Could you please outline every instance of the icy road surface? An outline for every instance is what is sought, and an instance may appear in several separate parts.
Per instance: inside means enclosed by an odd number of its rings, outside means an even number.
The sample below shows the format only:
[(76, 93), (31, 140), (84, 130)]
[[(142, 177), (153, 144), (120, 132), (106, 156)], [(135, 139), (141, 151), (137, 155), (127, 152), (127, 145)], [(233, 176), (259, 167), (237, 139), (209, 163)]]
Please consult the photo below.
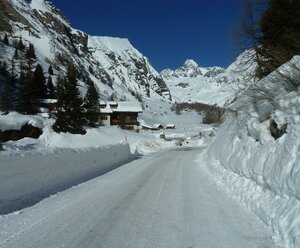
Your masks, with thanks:
[(46, 199), (34, 206), (12, 214), (0, 217), (0, 247), (21, 248), (57, 248), (61, 247), (84, 248), (210, 248), (273, 248), (269, 230), (254, 216), (242, 208), (220, 189), (219, 189), (203, 174), (202, 169), (195, 161), (196, 157), (202, 150), (185, 148), (153, 154), (125, 165), (107, 174)]

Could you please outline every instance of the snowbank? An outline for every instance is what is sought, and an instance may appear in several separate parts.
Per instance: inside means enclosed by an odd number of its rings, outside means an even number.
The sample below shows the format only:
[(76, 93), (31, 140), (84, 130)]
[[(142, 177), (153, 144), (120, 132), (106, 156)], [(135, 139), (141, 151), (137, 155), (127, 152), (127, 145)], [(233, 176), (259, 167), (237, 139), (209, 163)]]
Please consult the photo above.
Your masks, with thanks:
[(123, 143), (100, 148), (85, 150), (61, 149), (55, 149), (46, 153), (33, 153), (27, 154), (21, 153), (13, 157), (9, 156), (0, 156), (0, 215), (29, 206), (48, 196), (80, 183), (96, 177), (113, 169), (131, 160), (130, 148), (127, 143)]
[(41, 129), (44, 127), (42, 119), (42, 117), (37, 116), (23, 115), (13, 112), (6, 115), (1, 115), (0, 113), (0, 131), (15, 130), (19, 130), (26, 124), (28, 124)]
[(175, 147), (175, 142), (166, 142), (151, 134), (146, 133), (138, 134), (133, 132), (122, 130), (116, 127), (110, 127), (88, 128), (86, 135), (77, 135), (66, 133), (55, 133), (51, 128), (53, 120), (40, 117), (17, 115), (10, 114), (9, 116), (3, 116), (1, 124), (4, 129), (19, 128), (25, 123), (29, 123), (43, 127), (43, 133), (39, 139), (26, 138), (16, 141), (10, 141), (3, 144), (4, 151), (0, 152), (0, 169), (3, 173), (0, 174), (0, 214), (5, 214), (31, 205), (48, 196), (103, 174), (141, 155), (157, 151), (166, 148)]
[[(205, 153), (200, 155), (199, 162), (209, 160), (207, 168), (213, 179), (224, 186), (239, 200), (254, 212), (267, 224), (273, 227), (274, 239), (279, 245), (290, 248), (300, 247), (300, 155), (300, 90), (288, 93), (278, 85), (274, 84), (274, 74), (261, 82), (265, 85), (263, 89), (265, 93), (275, 96), (271, 102), (264, 100), (251, 104), (249, 91), (239, 98), (237, 102), (230, 106), (232, 111), (227, 112), (227, 117), (218, 134)], [(269, 128), (272, 119), (280, 126), (287, 124), (287, 133), (276, 140), (272, 137)]]

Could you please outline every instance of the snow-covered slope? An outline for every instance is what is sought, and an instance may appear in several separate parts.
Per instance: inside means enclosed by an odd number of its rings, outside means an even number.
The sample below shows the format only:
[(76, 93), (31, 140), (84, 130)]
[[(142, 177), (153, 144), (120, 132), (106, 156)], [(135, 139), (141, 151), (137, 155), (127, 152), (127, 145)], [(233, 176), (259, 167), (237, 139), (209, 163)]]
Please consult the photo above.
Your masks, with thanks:
[[(151, 65), (146, 57), (145, 57), (133, 47), (127, 39), (114, 38), (108, 37), (94, 37), (72, 27), (61, 11), (54, 7), (52, 3), (42, 0), (34, 0), (30, 1), (18, 0), (2, 0), (0, 11), (0, 36), (3, 37), (5, 33), (8, 34), (10, 45), (17, 41), (21, 38), (27, 46), (29, 42), (34, 45), (38, 58), (38, 62), (42, 64), (46, 71), (50, 63), (57, 71), (64, 70), (69, 60), (72, 61), (78, 68), (83, 76), (83, 82), (89, 76), (96, 84), (103, 98), (110, 97), (113, 93), (115, 98), (133, 100), (139, 96), (144, 96), (167, 101), (171, 100), (170, 93), (164, 81)], [(14, 50), (12, 45), (8, 47), (1, 43), (1, 60), (9, 61), (12, 56), (10, 50)]]
[(189, 59), (179, 68), (175, 70), (167, 69), (162, 71), (161, 75), (166, 82), (171, 92), (173, 99), (178, 102), (201, 102), (203, 103), (222, 106), (229, 102), (234, 98), (235, 94), (253, 82), (254, 82), (254, 78), (255, 64), (251, 62), (253, 53), (250, 51), (246, 51), (237, 58), (235, 62), (226, 69), (219, 67), (200, 67), (194, 60)]
[(170, 93), (165, 83), (157, 72), (150, 64), (147, 58), (134, 48), (127, 39), (114, 38), (108, 37), (98, 37), (88, 36), (88, 48), (91, 56), (90, 60), (94, 66), (92, 70), (97, 72), (97, 67), (100, 66), (104, 71), (108, 73), (112, 87), (116, 88), (116, 86), (124, 90), (124, 87), (133, 93), (137, 93), (149, 97), (157, 99), (162, 98), (169, 100), (171, 100)]
[[(298, 56), (291, 61), (279, 68), (280, 73), (274, 72), (240, 95), (235, 102), (228, 107), (225, 120), (216, 138), (212, 143), (205, 155), (200, 157), (200, 161), (210, 160), (209, 171), (213, 174), (212, 178), (218, 180), (222, 185), (226, 185), (231, 193), (259, 216), (262, 220), (273, 228), (275, 241), (287, 248), (300, 248), (300, 155), (300, 96), (299, 71), (300, 57)], [(275, 134), (283, 134), (280, 138)]]

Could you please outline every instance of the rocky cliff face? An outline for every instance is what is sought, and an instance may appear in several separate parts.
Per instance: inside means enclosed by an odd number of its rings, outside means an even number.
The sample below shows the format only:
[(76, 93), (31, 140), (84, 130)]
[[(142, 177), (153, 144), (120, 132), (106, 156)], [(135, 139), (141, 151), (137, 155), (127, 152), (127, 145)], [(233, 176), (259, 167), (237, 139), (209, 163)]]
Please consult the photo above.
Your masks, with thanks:
[(161, 75), (165, 78), (171, 79), (174, 78), (190, 78), (205, 77), (209, 77), (216, 76), (221, 73), (225, 71), (225, 69), (218, 67), (209, 67), (207, 68), (199, 66), (195, 61), (191, 59), (187, 59), (183, 65), (182, 66), (175, 70), (167, 69), (161, 72)]
[[(77, 66), (84, 78), (90, 77), (96, 84), (102, 97), (108, 97), (113, 94), (115, 98), (133, 100), (137, 96), (141, 96), (160, 99), (160, 100), (171, 101), (171, 96), (169, 90), (162, 78), (150, 64), (147, 58), (135, 49), (128, 40), (108, 37), (96, 37), (90, 36), (84, 32), (72, 28), (69, 22), (60, 10), (55, 7), (52, 3), (42, 0), (34, 0), (30, 1), (20, 0), (0, 0), (0, 34), (2, 38), (7, 33), (11, 44), (22, 38), (25, 44), (32, 43), (35, 47), (39, 62), (43, 65), (46, 71), (48, 65), (50, 64), (58, 71), (64, 70), (69, 60)], [(2, 60), (6, 58), (10, 60), (9, 54), (0, 56)], [(10, 48), (2, 48), (2, 51), (10, 50)]]

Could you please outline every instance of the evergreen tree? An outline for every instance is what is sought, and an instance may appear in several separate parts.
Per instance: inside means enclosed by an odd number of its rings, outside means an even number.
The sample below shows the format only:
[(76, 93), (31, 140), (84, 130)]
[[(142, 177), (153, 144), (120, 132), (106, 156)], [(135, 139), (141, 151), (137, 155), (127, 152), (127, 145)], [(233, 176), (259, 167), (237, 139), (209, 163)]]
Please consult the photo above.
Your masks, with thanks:
[(17, 77), (16, 74), (16, 63), (14, 57), (15, 56), (13, 56), (10, 62), (11, 66), (10, 71), (10, 75), (12, 78), (16, 78)]
[(260, 22), (261, 36), (259, 40), (260, 46), (258, 53), (262, 58), (262, 71), (260, 77), (261, 78), (267, 75), (289, 60), (295, 55), (300, 55), (300, 19), (298, 18), (300, 15), (300, 1), (276, 0), (269, 0), (267, 8), (262, 15)]
[(52, 77), (50, 76), (48, 77), (47, 86), (47, 97), (51, 99), (56, 99), (57, 97), (54, 85), (53, 86)]
[(54, 131), (58, 133), (63, 132), (68, 132), (69, 125), (68, 120), (69, 122), (69, 116), (66, 116), (65, 114), (67, 110), (66, 106), (67, 106), (66, 86), (67, 82), (66, 83), (66, 78), (64, 77), (59, 76), (57, 80), (57, 109), (56, 118), (55, 122), (52, 127)]
[(7, 63), (5, 62), (1, 63), (0, 64), (0, 78), (2, 83), (0, 88), (1, 88), (0, 92), (1, 94), (0, 109), (5, 112), (8, 112), (9, 110), (13, 110), (15, 105), (15, 93), (16, 89), (15, 88), (16, 80), (14, 76), (9, 73)]
[(7, 45), (9, 45), (9, 42), (7, 34), (6, 33), (3, 39), (3, 42)]
[(35, 49), (32, 43), (31, 44), (30, 42), (29, 47), (26, 52), (26, 55), (25, 56), (27, 60), (36, 60), (36, 58), (37, 58), (35, 53)]
[(17, 89), (16, 87), (17, 83), (17, 79), (14, 75), (8, 74), (7, 80), (8, 84), (8, 86), (7, 86), (10, 91), (10, 108), (11, 110), (15, 110), (17, 97), (16, 92), (17, 94)]
[(51, 65), (50, 65), (48, 69), (48, 74), (52, 76), (53, 75), (54, 75), (53, 69)]
[(85, 130), (83, 129), (84, 119), (83, 111), (82, 106), (82, 100), (79, 91), (77, 87), (77, 77), (78, 73), (74, 65), (70, 64), (68, 66), (66, 77), (59, 79), (58, 84), (57, 90), (58, 100), (57, 104), (58, 106), (56, 120), (53, 126), (53, 130), (57, 132), (67, 132), (75, 134), (85, 134)]
[(12, 104), (12, 96), (13, 90), (11, 89), (11, 85), (9, 79), (9, 72), (8, 74), (6, 63), (1, 63), (0, 70), (0, 78), (2, 82), (0, 104), (0, 110), (7, 113), (11, 108)]
[(99, 125), (100, 110), (99, 109), (99, 96), (97, 91), (93, 82), (89, 81), (88, 90), (84, 99), (84, 107), (85, 117), (87, 125), (91, 127), (95, 127)]
[(18, 50), (16, 48), (13, 56), (13, 59), (16, 60), (19, 58)]
[(16, 107), (16, 109), (19, 113), (26, 114), (36, 114), (37, 112), (36, 106), (35, 106), (31, 97), (31, 93), (30, 82), (32, 78), (30, 73), (28, 73), (22, 70), (20, 74), (19, 82), (18, 95)]
[(36, 57), (35, 50), (34, 46), (30, 43), (29, 47), (26, 52), (25, 54), (25, 58), (27, 63), (27, 67), (29, 67), (26, 69), (31, 71), (35, 68), (33, 66), (36, 60)]
[(38, 63), (33, 74), (32, 80), (30, 81), (31, 93), (31, 97), (33, 100), (38, 99), (42, 99), (47, 97), (46, 79), (45, 78), (43, 69), (41, 65), (39, 64)]
[(17, 44), (17, 49), (21, 51), (24, 51), (25, 49), (25, 45), (23, 43), (22, 39), (20, 39)]
[(9, 78), (4, 78), (2, 87), (1, 92), (1, 97), (0, 108), (2, 112), (8, 113), (8, 111), (12, 109), (12, 91), (11, 86), (9, 80)]
[(16, 103), (16, 109), (19, 113), (26, 114), (35, 114), (37, 113), (37, 109), (32, 95), (32, 84), (33, 74), (29, 66), (24, 63), (23, 56), (21, 58), (20, 65), (21, 73), (20, 71), (20, 76), (18, 80), (17, 94)]
[(0, 75), (1, 75), (6, 78), (7, 76), (8, 78), (9, 72), (8, 74), (7, 63), (5, 62), (1, 62), (0, 60)]

